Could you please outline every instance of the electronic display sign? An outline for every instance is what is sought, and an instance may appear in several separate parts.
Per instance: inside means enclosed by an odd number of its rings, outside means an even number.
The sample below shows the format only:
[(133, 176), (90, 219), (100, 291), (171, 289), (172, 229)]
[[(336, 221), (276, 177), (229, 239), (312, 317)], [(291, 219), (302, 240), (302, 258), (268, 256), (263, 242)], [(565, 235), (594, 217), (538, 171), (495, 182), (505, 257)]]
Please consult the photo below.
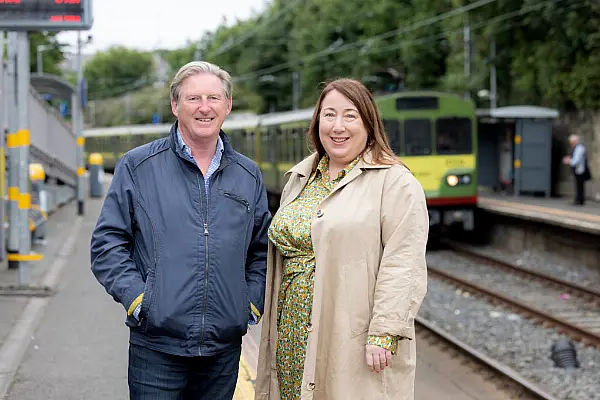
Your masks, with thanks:
[(87, 30), (91, 29), (92, 23), (92, 0), (0, 0), (0, 30), (11, 31), (57, 31), (80, 30)]

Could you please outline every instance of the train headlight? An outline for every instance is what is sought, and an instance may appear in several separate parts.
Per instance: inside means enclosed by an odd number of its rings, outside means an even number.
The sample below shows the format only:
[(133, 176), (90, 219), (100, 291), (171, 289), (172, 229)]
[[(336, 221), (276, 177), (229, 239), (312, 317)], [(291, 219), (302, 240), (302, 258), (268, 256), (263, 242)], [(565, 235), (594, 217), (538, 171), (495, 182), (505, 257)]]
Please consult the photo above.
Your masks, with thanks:
[(461, 179), (461, 183), (467, 185), (471, 182), (471, 178), (470, 175), (462, 175), (460, 181)]
[(459, 182), (459, 180), (457, 176), (455, 175), (450, 175), (446, 177), (446, 181), (448, 185), (452, 187), (456, 186)]

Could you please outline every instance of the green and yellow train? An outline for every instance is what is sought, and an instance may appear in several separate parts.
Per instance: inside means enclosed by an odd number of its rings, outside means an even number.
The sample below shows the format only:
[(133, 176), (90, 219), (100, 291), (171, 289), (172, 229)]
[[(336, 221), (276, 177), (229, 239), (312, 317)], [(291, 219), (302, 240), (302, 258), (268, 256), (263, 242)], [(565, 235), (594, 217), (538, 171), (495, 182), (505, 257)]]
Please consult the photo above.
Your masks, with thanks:
[[(377, 102), (392, 149), (409, 168), (422, 185), (426, 194), (432, 230), (452, 226), (467, 231), (474, 231), (477, 200), (477, 122), (475, 106), (472, 101), (453, 94), (435, 92), (407, 91), (377, 97)], [(294, 111), (255, 115), (244, 115), (230, 116), (223, 126), (236, 150), (255, 160), (261, 168), (270, 199), (275, 202), (285, 183), (285, 172), (310, 153), (306, 138), (306, 131), (313, 113), (313, 108)], [(103, 155), (105, 168), (110, 171), (118, 160), (126, 151), (168, 134), (169, 125), (148, 125), (143, 126), (96, 129), (86, 131), (86, 151), (90, 153), (97, 152)]]

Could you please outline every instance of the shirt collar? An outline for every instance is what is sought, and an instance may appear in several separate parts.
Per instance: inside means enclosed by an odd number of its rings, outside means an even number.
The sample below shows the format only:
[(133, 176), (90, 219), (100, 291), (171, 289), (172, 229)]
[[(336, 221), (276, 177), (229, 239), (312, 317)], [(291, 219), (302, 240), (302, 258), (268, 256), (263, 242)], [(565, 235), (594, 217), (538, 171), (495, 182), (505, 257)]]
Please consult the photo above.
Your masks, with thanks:
[[(191, 150), (188, 146), (187, 146), (183, 140), (180, 129), (178, 126), (177, 131), (177, 135), (178, 145), (181, 150), (186, 154), (187, 154), (192, 157)], [(224, 151), (224, 145), (220, 135), (218, 137), (215, 156), (219, 158), (220, 159), (222, 154)]]
[[(329, 158), (326, 153), (320, 160), (316, 170), (324, 180), (325, 179), (329, 180)], [(334, 181), (339, 181), (356, 166), (361, 157), (360, 153), (355, 159), (351, 162), (342, 170), (338, 174)]]

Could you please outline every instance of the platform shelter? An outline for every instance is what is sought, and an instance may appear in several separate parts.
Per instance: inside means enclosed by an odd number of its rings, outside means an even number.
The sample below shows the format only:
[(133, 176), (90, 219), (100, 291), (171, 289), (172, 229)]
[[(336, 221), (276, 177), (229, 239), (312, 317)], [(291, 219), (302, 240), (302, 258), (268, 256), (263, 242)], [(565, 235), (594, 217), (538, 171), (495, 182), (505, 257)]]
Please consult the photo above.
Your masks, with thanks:
[(542, 107), (522, 105), (496, 108), (492, 109), (477, 109), (478, 125), (478, 179), (480, 187), (497, 192), (502, 191), (518, 196), (525, 194), (551, 196), (552, 150), (552, 122), (560, 115), (557, 110)]

